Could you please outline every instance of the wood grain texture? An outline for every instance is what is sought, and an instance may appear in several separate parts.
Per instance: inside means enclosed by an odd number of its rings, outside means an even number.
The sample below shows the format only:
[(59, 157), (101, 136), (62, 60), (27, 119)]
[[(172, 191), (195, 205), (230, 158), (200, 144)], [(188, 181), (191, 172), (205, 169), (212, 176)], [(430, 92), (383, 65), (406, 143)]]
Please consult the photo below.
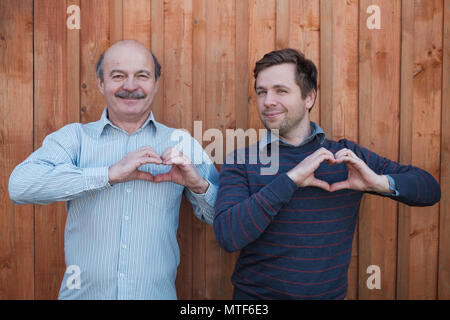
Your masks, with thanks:
[[(192, 101), (193, 121), (201, 121), (200, 125), (202, 132), (205, 130), (206, 108), (206, 31), (206, 0), (193, 0), (193, 40), (192, 66), (193, 70), (192, 79)], [(193, 219), (192, 230), (192, 247), (193, 263), (192, 286), (192, 298), (199, 300), (204, 299), (206, 294), (206, 229), (210, 227), (197, 219)], [(192, 132), (193, 136), (198, 139), (199, 144), (203, 144), (201, 133)]]
[[(400, 135), (400, 162), (405, 163), (411, 163), (426, 170), (438, 179), (440, 172), (440, 146), (442, 83), (442, 39), (443, 1), (427, 1), (402, 2), (402, 49)], [(437, 293), (437, 277), (439, 204), (431, 208), (409, 207), (399, 204), (399, 228), (397, 282), (397, 299), (436, 299)]]
[(276, 49), (276, 0), (248, 0), (249, 32), (248, 38), (249, 44), (249, 54), (248, 61), (249, 73), (250, 83), (249, 81), (248, 127), (256, 129), (264, 128), (259, 118), (256, 106), (256, 96), (254, 88), (254, 82), (253, 71), (256, 61), (260, 60), (264, 54)]
[[(100, 118), (101, 114), (105, 107), (105, 103), (104, 98), (98, 88), (95, 70), (95, 65), (102, 53), (111, 45), (110, 32), (110, 21), (116, 15), (115, 10), (118, 7), (110, 8), (117, 3), (111, 1), (87, 0), (80, 0), (81, 15), (80, 56), (80, 69), (81, 95), (80, 99), (81, 109), (81, 123), (96, 121)], [(115, 31), (115, 37), (120, 37), (119, 31)]]
[[(147, 0), (123, 0), (122, 6), (123, 32), (123, 39), (129, 39), (138, 40), (146, 46), (150, 48), (151, 44), (151, 2)], [(119, 20), (118, 18), (113, 21)]]
[[(320, 1), (320, 19), (320, 45), (321, 49), (320, 54), (320, 98), (321, 103), (320, 112), (320, 124), (330, 138), (336, 140), (344, 138), (358, 142), (358, 15), (358, 1), (337, 2), (329, 1)], [(357, 299), (358, 259), (358, 228), (356, 227), (353, 243), (352, 256), (348, 277), (349, 281), (347, 299)]]
[[(389, 158), (422, 167), (441, 180), (442, 201), (433, 207), (413, 208), (374, 196), (364, 197), (349, 273), (348, 299), (450, 299), (450, 255), (449, 177), (450, 75), (450, 0), (419, 0), (415, 1), (361, 0), (332, 1), (324, 0), (83, 0), (2, 0), (0, 4), (0, 275), (0, 298), (53, 299), (57, 297), (64, 270), (63, 234), (66, 213), (62, 203), (43, 206), (15, 205), (8, 199), (7, 188), (10, 171), (41, 144), (44, 137), (67, 123), (97, 121), (106, 105), (97, 87), (95, 64), (101, 53), (117, 40), (127, 38), (136, 39), (150, 47), (162, 66), (162, 75), (152, 109), (157, 120), (169, 126), (188, 129), (193, 134), (193, 120), (201, 120), (202, 129), (216, 128), (225, 135), (227, 129), (263, 128), (256, 109), (253, 72), (255, 62), (271, 50), (292, 47), (304, 52), (319, 67), (319, 97), (310, 116), (334, 139), (347, 138)], [(178, 236), (181, 258), (176, 285), (179, 299), (230, 299), (232, 293), (231, 276), (238, 253), (229, 254), (219, 249), (212, 228), (196, 219), (188, 202), (182, 199)], [(81, 10), (81, 30), (66, 29), (67, 7), (72, 4), (79, 5)], [(368, 265), (381, 266), (382, 290), (367, 290)], [(367, 7), (374, 4), (380, 7), (381, 30), (370, 30), (366, 28)], [(200, 141), (206, 146), (212, 141)]]
[[(164, 3), (164, 57), (166, 74), (172, 75), (165, 78), (164, 103), (162, 115), (158, 120), (171, 127), (183, 128), (192, 133), (192, 35), (193, 31), (192, 10), (192, 1), (187, 0), (181, 1), (169, 1)], [(178, 270), (177, 285), (177, 294), (180, 299), (192, 299), (193, 262), (192, 225), (194, 218), (191, 205), (183, 198), (180, 211), (179, 226), (177, 237), (180, 248), (181, 260)]]
[[(319, 0), (290, 0), (289, 13), (289, 20), (288, 47), (294, 48), (304, 53), (306, 57), (314, 62), (319, 72), (320, 68), (320, 5)], [(320, 125), (320, 78), (318, 77), (317, 84), (318, 88), (316, 100), (314, 106), (310, 112), (310, 119)]]
[(16, 205), (9, 199), (8, 190), (9, 175), (17, 164), (23, 161), (33, 150), (33, 7), (33, 1), (8, 1), (0, 1), (0, 249), (0, 299), (33, 299), (35, 282), (34, 275), (34, 211), (32, 205)]
[[(375, 3), (382, 13), (381, 29), (369, 29), (366, 22), (369, 17), (366, 9), (375, 2), (367, 0), (360, 0), (359, 68), (359, 141), (361, 145), (382, 156), (398, 162), (399, 116), (400, 78), (400, 25), (401, 1), (379, 1)], [(359, 221), (359, 242), (359, 299), (395, 299), (396, 272), (397, 205), (395, 201), (377, 196), (366, 195), (361, 206)], [(381, 272), (381, 289), (369, 289), (367, 285), (367, 268), (372, 265), (380, 266)]]
[[(241, 58), (236, 56), (236, 5), (236, 1), (206, 1), (206, 8), (206, 128), (217, 128), (225, 135), (226, 129), (236, 128), (236, 71), (235, 67), (236, 59)], [(220, 249), (217, 244), (214, 232), (211, 227), (206, 227), (206, 282), (205, 299), (231, 299), (232, 289), (230, 279), (236, 255), (232, 255)], [(225, 142), (222, 151), (225, 155)]]
[(450, 170), (449, 164), (450, 162), (450, 72), (450, 0), (444, 0), (444, 19), (443, 42), (443, 64), (442, 87), (442, 113), (441, 136), (441, 160), (440, 167), (441, 171), (440, 178), (441, 190), (442, 190), (440, 206), (439, 252), (438, 255), (439, 264), (438, 285), (438, 299), (446, 300), (450, 300)]
[[(56, 1), (35, 2), (34, 11), (35, 22), (34, 47), (34, 149), (38, 149), (47, 135), (70, 123), (79, 121), (79, 110), (78, 99), (72, 91), (69, 95), (68, 90), (78, 89), (77, 84), (76, 68), (69, 67), (69, 62), (76, 62), (77, 54), (70, 51), (79, 49), (70, 46), (76, 45), (76, 34), (72, 34), (70, 44), (66, 33), (77, 30), (67, 30), (66, 19), (54, 19), (54, 17), (67, 17), (66, 11), (68, 4), (64, 1)], [(35, 205), (35, 277), (36, 281), (35, 292), (35, 299), (56, 299), (65, 269), (64, 256), (64, 229), (66, 216), (64, 203), (56, 203), (49, 205)], [(69, 106), (68, 102), (70, 98), (74, 98)]]

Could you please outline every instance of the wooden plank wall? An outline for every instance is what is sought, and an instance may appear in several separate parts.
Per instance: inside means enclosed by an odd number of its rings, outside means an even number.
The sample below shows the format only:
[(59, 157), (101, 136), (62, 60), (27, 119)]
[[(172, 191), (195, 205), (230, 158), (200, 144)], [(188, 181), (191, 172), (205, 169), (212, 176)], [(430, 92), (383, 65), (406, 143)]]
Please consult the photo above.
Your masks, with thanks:
[[(156, 119), (170, 126), (193, 130), (193, 121), (202, 120), (202, 129), (217, 128), (223, 132), (227, 129), (262, 128), (256, 111), (253, 78), (254, 63), (270, 50), (288, 47), (300, 49), (319, 67), (319, 95), (311, 115), (333, 139), (349, 138), (386, 157), (425, 168), (441, 183), (442, 201), (433, 207), (413, 208), (374, 196), (365, 196), (362, 203), (349, 273), (348, 299), (450, 299), (450, 209), (449, 205), (450, 113), (450, 0), (333, 0), (1, 0), (0, 5), (0, 299), (56, 299), (65, 268), (63, 239), (66, 214), (62, 203), (45, 206), (14, 205), (8, 197), (7, 186), (11, 170), (41, 144), (46, 135), (68, 123), (96, 121), (104, 107), (103, 98), (97, 88), (94, 66), (99, 55), (110, 45), (119, 39), (137, 39), (152, 48), (162, 65), (163, 75), (153, 108)], [(230, 279), (237, 254), (228, 254), (218, 248), (212, 229), (193, 217), (190, 205), (183, 199), (178, 236), (182, 256), (177, 279), (178, 296), (182, 299), (230, 299), (232, 291)], [(81, 29), (70, 30), (66, 27), (67, 7), (74, 4), (81, 8)], [(381, 289), (369, 289), (366, 284), (369, 265), (378, 265), (381, 271)], [(380, 9), (381, 29), (369, 29), (367, 8), (374, 4)]]

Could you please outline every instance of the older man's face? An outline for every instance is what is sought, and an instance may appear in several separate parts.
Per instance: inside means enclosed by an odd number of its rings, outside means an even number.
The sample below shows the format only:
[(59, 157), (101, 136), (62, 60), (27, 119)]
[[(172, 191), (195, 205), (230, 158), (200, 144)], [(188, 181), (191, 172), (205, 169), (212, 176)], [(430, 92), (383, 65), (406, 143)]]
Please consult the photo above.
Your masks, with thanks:
[(155, 71), (153, 59), (150, 52), (143, 47), (126, 44), (111, 47), (105, 54), (103, 65), (103, 73), (104, 81), (99, 83), (99, 87), (105, 98), (108, 110), (109, 117), (111, 121), (124, 122), (140, 122), (149, 115), (151, 108), (152, 101), (157, 90), (158, 84), (155, 78)]

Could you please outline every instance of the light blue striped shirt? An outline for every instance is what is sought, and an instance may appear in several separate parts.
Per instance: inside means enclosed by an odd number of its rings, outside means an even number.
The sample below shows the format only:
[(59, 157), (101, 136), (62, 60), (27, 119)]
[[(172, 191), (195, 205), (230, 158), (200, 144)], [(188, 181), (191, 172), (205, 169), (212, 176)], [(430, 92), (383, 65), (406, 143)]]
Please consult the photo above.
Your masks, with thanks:
[[(10, 177), (9, 190), (11, 199), (18, 204), (32, 203), (45, 204), (57, 201), (66, 201), (67, 217), (65, 229), (65, 260), (67, 268), (59, 293), (58, 299), (176, 299), (175, 278), (180, 255), (176, 236), (177, 232), (182, 194), (193, 204), (195, 216), (212, 225), (214, 213), (214, 205), (217, 194), (218, 173), (214, 165), (196, 140), (184, 131), (171, 128), (155, 121), (152, 113), (141, 128), (131, 135), (108, 121), (106, 108), (100, 120), (86, 124), (70, 124), (47, 136), (41, 147), (15, 168)], [(205, 194), (197, 194), (182, 186), (171, 182), (156, 183), (138, 180), (113, 185), (108, 184), (108, 167), (120, 160), (128, 153), (144, 146), (151, 146), (159, 155), (168, 147), (176, 147), (192, 159), (197, 170), (210, 184)], [(153, 174), (167, 172), (171, 166), (148, 164), (139, 168)]]

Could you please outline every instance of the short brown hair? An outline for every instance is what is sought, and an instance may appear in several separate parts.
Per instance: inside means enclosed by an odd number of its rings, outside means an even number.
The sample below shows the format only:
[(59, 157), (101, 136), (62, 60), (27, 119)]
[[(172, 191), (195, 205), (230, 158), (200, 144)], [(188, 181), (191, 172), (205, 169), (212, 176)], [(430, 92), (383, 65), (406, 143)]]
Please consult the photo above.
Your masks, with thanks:
[(288, 48), (274, 51), (265, 54), (263, 58), (256, 62), (254, 70), (254, 75), (255, 81), (260, 71), (272, 66), (287, 63), (292, 63), (296, 65), (296, 84), (300, 87), (303, 99), (314, 89), (317, 93), (317, 69), (315, 65), (312, 61), (305, 58), (304, 54), (294, 49)]

